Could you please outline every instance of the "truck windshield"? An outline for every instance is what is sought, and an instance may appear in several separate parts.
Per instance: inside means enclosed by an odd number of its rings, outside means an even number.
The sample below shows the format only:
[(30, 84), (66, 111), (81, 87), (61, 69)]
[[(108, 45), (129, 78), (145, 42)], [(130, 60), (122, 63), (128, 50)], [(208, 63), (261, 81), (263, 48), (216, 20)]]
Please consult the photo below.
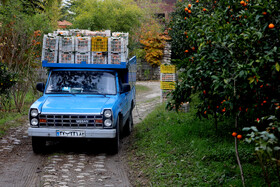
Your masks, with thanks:
[(94, 94), (109, 95), (116, 94), (116, 87), (115, 76), (113, 73), (109, 72), (84, 71), (83, 71), (53, 71), (51, 74), (48, 85), (47, 86), (46, 93), (56, 93), (87, 94)]

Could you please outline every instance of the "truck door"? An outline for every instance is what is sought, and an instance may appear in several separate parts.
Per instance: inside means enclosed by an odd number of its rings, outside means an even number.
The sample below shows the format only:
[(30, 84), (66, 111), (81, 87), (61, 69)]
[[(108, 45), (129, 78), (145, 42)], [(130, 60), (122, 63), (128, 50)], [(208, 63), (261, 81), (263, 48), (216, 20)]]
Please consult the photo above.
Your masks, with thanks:
[(119, 83), (120, 92), (121, 100), (121, 106), (122, 112), (124, 117), (128, 117), (129, 108), (130, 104), (129, 106), (128, 92), (124, 92), (124, 94), (122, 88), (123, 84), (122, 81), (120, 77), (118, 77)]

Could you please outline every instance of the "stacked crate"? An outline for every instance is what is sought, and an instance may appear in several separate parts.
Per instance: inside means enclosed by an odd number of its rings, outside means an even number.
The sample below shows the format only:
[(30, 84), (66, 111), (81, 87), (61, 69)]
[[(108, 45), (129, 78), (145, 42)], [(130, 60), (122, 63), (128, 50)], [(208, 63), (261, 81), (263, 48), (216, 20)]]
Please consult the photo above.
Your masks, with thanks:
[(89, 37), (75, 37), (75, 63), (78, 64), (79, 64), (84, 61), (88, 64), (92, 63), (91, 62), (91, 38)]
[(42, 59), (42, 61), (46, 60), (49, 63), (57, 63), (58, 51), (58, 36), (54, 36), (44, 35), (43, 42)]
[(68, 30), (58, 30), (48, 34), (44, 36), (43, 50), (42, 55), (42, 60), (46, 60), (50, 63), (80, 63), (84, 61), (89, 64), (89, 63), (96, 64), (119, 64), (122, 62), (126, 62), (128, 57), (128, 33), (116, 32), (112, 33), (111, 37), (111, 30), (99, 31), (95, 31), (75, 29)]
[(97, 37), (92, 37), (91, 42), (91, 51), (92, 49), (91, 62), (93, 64), (107, 64), (107, 60), (108, 44), (108, 37), (104, 36), (95, 36)]
[(104, 31), (96, 31), (96, 36), (109, 37), (111, 36), (111, 31), (110, 30), (106, 30)]
[(161, 98), (161, 102), (165, 101), (166, 100), (168, 96), (167, 96), (170, 91), (174, 89), (175, 89), (175, 83), (177, 80), (176, 67), (173, 65), (161, 65), (160, 68), (160, 78)]
[(110, 37), (108, 43), (108, 49), (109, 53), (108, 54), (108, 62), (111, 64), (119, 64), (126, 61), (128, 55), (128, 51), (127, 44), (125, 39), (121, 37)]
[(127, 45), (128, 45), (129, 33), (117, 32), (113, 32), (112, 35), (112, 37), (120, 37), (124, 39), (126, 44)]
[(69, 35), (69, 31), (65, 30), (56, 30), (58, 31), (54, 31), (53, 34), (59, 36), (68, 36)]
[(59, 40), (59, 63), (72, 63), (72, 65), (75, 61), (75, 53), (74, 55), (75, 47), (75, 41), (74, 37), (70, 36), (72, 37), (60, 37)]

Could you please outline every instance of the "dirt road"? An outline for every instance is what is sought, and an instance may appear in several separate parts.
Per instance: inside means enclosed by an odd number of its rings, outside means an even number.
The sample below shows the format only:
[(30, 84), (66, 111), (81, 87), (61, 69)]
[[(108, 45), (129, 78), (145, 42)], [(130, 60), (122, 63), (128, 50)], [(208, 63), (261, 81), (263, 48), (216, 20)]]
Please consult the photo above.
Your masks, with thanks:
[[(37, 155), (33, 153), (31, 145), (31, 139), (27, 135), (28, 121), (26, 124), (10, 130), (5, 136), (0, 139), (0, 187), (21, 187), (42, 186), (46, 187), (55, 186), (67, 186), (71, 187), (82, 186), (88, 187), (97, 186), (131, 186), (128, 176), (128, 172), (125, 166), (125, 162), (124, 158), (125, 150), (122, 148), (119, 154), (113, 155), (107, 154), (107, 147), (105, 143), (94, 141), (90, 142), (86, 141), (56, 142), (49, 145), (48, 150), (46, 154)], [(160, 93), (159, 82), (138, 82), (137, 84), (148, 86), (150, 90), (136, 95), (137, 101), (136, 107), (133, 114), (135, 124), (141, 121), (160, 101)], [(125, 137), (122, 143), (126, 143)]]

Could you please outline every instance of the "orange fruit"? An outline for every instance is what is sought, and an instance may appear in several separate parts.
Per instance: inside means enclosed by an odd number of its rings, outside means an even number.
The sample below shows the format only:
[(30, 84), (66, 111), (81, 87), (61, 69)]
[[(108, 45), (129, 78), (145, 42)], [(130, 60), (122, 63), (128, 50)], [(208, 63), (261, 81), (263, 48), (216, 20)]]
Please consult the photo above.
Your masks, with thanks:
[(198, 3), (200, 1), (198, 0), (195, 2)]
[(207, 113), (207, 111), (204, 111), (205, 116)]
[(237, 137), (239, 140), (242, 139), (242, 135), (237, 135)]
[(190, 48), (193, 50), (195, 50), (195, 47)]
[(188, 13), (191, 13), (191, 10), (188, 10)]
[(188, 18), (184, 17), (185, 20)]
[(188, 6), (190, 9), (192, 5), (190, 4), (188, 4)]
[(222, 112), (225, 112), (226, 111), (225, 107), (223, 110), (222, 108)]
[(264, 104), (268, 102), (266, 101), (265, 99), (263, 102)]
[(271, 23), (270, 25), (269, 23), (269, 28), (272, 29), (276, 26), (275, 25)]
[(206, 11), (205, 7), (204, 9), (203, 7), (203, 11)]
[(235, 133), (234, 131), (232, 134), (233, 137), (236, 137), (237, 135), (236, 131)]
[(186, 6), (185, 11), (188, 11), (188, 8)]
[(186, 50), (185, 49), (185, 53), (188, 53), (190, 51)]
[(240, 0), (240, 4), (243, 5), (246, 3), (242, 0), (241, 2)]

